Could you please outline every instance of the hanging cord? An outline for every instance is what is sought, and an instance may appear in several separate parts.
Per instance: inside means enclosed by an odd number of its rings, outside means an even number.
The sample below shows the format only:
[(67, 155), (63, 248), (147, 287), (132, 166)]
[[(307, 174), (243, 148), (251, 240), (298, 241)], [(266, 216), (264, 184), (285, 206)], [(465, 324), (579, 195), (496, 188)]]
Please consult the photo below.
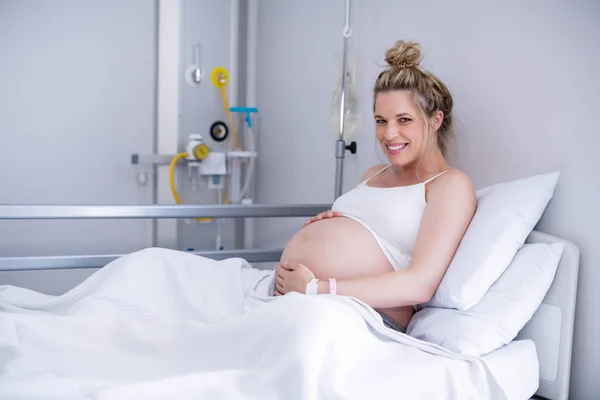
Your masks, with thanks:
[[(179, 160), (188, 157), (188, 153), (183, 152), (176, 155), (171, 161), (169, 168), (169, 174), (170, 186), (172, 194), (177, 204), (183, 204), (179, 195), (176, 188), (174, 174), (176, 165)], [(205, 217), (194, 218), (198, 221), (211, 221), (215, 218)], [(222, 204), (228, 204), (231, 202), (227, 198)], [(219, 197), (219, 203), (221, 203), (221, 197)]]
[[(255, 169), (255, 157), (250, 157), (247, 162), (245, 178), (245, 181), (239, 195), (241, 200), (250, 194), (250, 187), (252, 179)], [(255, 145), (255, 140), (253, 130), (253, 128), (248, 128), (247, 133), (246, 131), (248, 142), (248, 151), (253, 152), (256, 150)], [(248, 118), (252, 118), (249, 115)]]
[(228, 103), (225, 85), (224, 83), (221, 87), (221, 91), (224, 105), (227, 116), (230, 122), (234, 139), (235, 147), (236, 149), (240, 149), (240, 146), (238, 137), (235, 125), (235, 121), (230, 111), (230, 107)]
[(230, 108), (227, 97), (226, 87), (230, 80), (229, 73), (226, 68), (222, 67), (215, 67), (211, 73), (211, 80), (214, 85), (220, 89), (221, 93), (226, 114), (229, 120), (234, 139), (235, 149), (241, 149), (236, 128), (234, 118), (231, 113)]
[(172, 193), (173, 196), (177, 204), (182, 204), (181, 200), (177, 192), (175, 183), (174, 174), (175, 167), (178, 161), (183, 158), (188, 157), (188, 153), (183, 152), (176, 155), (171, 161), (169, 169), (169, 174), (170, 186)]

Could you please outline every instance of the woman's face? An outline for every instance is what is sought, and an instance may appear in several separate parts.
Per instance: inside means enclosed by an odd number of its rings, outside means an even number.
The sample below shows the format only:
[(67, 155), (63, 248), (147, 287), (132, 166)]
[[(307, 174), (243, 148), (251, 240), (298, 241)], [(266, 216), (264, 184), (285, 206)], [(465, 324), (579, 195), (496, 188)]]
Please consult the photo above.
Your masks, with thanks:
[(416, 162), (422, 151), (422, 147), (428, 145), (425, 135), (425, 121), (413, 102), (409, 91), (398, 91), (381, 92), (377, 94), (375, 101), (374, 118), (376, 125), (376, 135), (381, 147), (391, 164), (397, 166), (405, 166)]

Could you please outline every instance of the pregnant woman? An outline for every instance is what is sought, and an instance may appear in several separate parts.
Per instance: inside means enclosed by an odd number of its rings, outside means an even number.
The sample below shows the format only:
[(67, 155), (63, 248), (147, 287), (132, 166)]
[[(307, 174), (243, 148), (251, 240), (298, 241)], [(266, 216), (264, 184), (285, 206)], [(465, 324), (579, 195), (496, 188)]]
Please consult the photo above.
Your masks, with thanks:
[(452, 137), (453, 100), (446, 86), (436, 77), (420, 67), (421, 54), (419, 44), (400, 41), (385, 54), (389, 67), (378, 76), (374, 88), (374, 119), (377, 139), (390, 164), (374, 166), (367, 170), (360, 184), (337, 199), (330, 210), (311, 218), (286, 246), (275, 274), (275, 295), (282, 295), (291, 292), (326, 294), (333, 293), (357, 298), (379, 311), (387, 327), (404, 331), (414, 312), (414, 305), (428, 302), (437, 289), (475, 212), (476, 196), (472, 183), (465, 173), (450, 166), (446, 159), (448, 144)]

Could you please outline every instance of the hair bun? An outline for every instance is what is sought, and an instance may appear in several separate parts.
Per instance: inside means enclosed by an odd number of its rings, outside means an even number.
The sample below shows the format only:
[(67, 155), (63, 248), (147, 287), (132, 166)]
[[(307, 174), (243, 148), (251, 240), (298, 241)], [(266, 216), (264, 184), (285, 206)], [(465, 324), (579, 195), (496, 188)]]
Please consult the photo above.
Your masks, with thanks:
[(388, 49), (385, 56), (386, 61), (390, 67), (400, 69), (418, 66), (422, 58), (420, 44), (415, 42), (407, 42), (400, 40), (398, 40), (393, 48)]

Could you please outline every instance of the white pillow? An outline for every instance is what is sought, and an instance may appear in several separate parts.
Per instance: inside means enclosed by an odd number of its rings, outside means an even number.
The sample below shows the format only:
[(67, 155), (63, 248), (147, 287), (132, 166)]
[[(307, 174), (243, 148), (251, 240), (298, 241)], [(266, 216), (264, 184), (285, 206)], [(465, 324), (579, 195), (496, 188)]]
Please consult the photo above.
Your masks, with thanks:
[(465, 310), (477, 304), (491, 286), (506, 269), (516, 253), (521, 247), (541, 217), (553, 195), (559, 176), (558, 172), (533, 176), (508, 182), (492, 185), (477, 191), (478, 204), (475, 214), (439, 287), (431, 300), (420, 307), (444, 307)]
[(525, 245), (520, 249), (507, 269), (493, 285), (478, 304), (469, 310), (463, 310), (439, 308), (425, 308), (414, 315), (407, 328), (407, 334), (423, 340), (437, 344), (459, 354), (479, 356), (489, 353), (512, 341), (531, 318), (542, 302), (554, 279), (564, 248), (564, 243), (535, 243)]

